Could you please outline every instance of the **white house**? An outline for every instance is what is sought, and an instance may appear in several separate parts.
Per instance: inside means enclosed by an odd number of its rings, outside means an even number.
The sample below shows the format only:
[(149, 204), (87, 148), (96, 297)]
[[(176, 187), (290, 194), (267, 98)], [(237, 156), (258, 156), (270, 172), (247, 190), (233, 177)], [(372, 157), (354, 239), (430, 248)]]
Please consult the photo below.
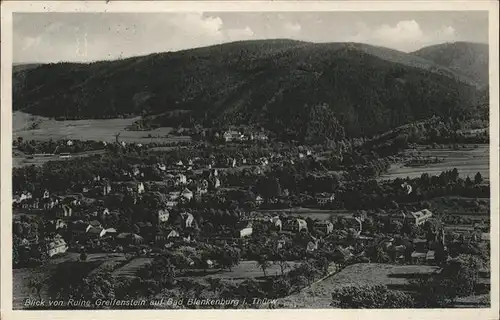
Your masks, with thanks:
[(55, 215), (56, 215), (57, 218), (64, 218), (71, 217), (73, 214), (73, 209), (69, 206), (65, 204), (64, 204), (57, 210)]
[(161, 223), (167, 222), (169, 218), (169, 211), (165, 209), (160, 209), (158, 212), (158, 221)]
[(412, 191), (412, 186), (406, 182), (402, 184), (401, 185), (402, 189), (408, 194), (410, 194)]
[(280, 218), (278, 217), (280, 216), (276, 216), (272, 218), (271, 217), (271, 222), (273, 226), (279, 229), (280, 232), (282, 229), (282, 222)]
[(262, 196), (258, 195), (257, 194), (255, 201), (256, 205), (258, 206), (263, 204), (264, 200)]
[(278, 250), (283, 248), (284, 247), (286, 242), (284, 242), (286, 241), (281, 239), (277, 241), (277, 248)]
[(219, 188), (221, 185), (220, 179), (219, 178), (215, 178), (214, 181), (214, 188)]
[(325, 205), (329, 203), (332, 203), (335, 199), (335, 194), (331, 193), (332, 194), (324, 193), (323, 193), (316, 196), (316, 200), (319, 205)]
[(55, 221), (55, 228), (56, 230), (66, 228), (67, 226), (67, 225), (63, 220), (59, 219)]
[(243, 139), (243, 135), (240, 132), (232, 130), (230, 130), (225, 132), (224, 131), (223, 137), (226, 143), (227, 142), (236, 141), (240, 141)]
[(306, 251), (309, 252), (313, 252), (318, 249), (318, 240), (315, 239), (314, 241), (309, 241), (307, 245)]
[(181, 173), (177, 175), (177, 183), (183, 185), (185, 185), (187, 182), (187, 178), (183, 173), (182, 175)]
[(246, 237), (251, 235), (253, 231), (253, 228), (251, 227), (247, 227), (241, 230), (240, 231), (240, 238)]
[(102, 218), (103, 217), (106, 217), (110, 215), (110, 212), (108, 208), (104, 208), (101, 213)]
[(105, 229), (101, 227), (92, 227), (87, 229), (87, 236), (90, 238), (102, 238), (106, 233), (106, 229)]
[(173, 207), (177, 206), (178, 202), (176, 201), (171, 200), (166, 202), (166, 207), (170, 209), (175, 208)]
[(109, 194), (112, 190), (112, 188), (110, 184), (106, 182), (102, 188), (102, 195), (105, 196)]
[(182, 197), (190, 201), (193, 197), (193, 192), (191, 191), (187, 188), (185, 188), (182, 193)]
[(140, 175), (141, 172), (140, 171), (138, 167), (134, 167), (136, 168), (133, 168), (133, 175), (136, 176)]
[(43, 198), (42, 200), (43, 208), (47, 210), (50, 209), (52, 209), (59, 203), (57, 199)]
[(90, 229), (95, 228), (100, 228), (102, 227), (100, 222), (96, 220), (91, 220), (93, 221), (90, 221), (86, 228), (86, 232), (88, 232)]
[(32, 194), (29, 192), (23, 192), (21, 195), (19, 200), (20, 202), (25, 201), (31, 199), (32, 199)]
[(302, 219), (292, 219), (292, 220), (285, 221), (287, 222), (283, 225), (283, 229), (286, 231), (299, 232), (305, 230), (303, 231), (307, 231), (308, 230), (306, 221)]
[(170, 232), (168, 232), (167, 236), (167, 240), (168, 238), (172, 238), (179, 237), (180, 236), (179, 232), (178, 232), (175, 230), (170, 230)]
[(141, 194), (145, 192), (145, 188), (143, 183), (141, 182), (140, 182), (137, 187), (137, 190), (138, 194)]
[(201, 182), (201, 188), (205, 190), (207, 190), (209, 185), (208, 181), (205, 179)]
[(305, 220), (301, 219), (297, 219), (298, 229), (299, 232), (303, 230), (306, 230), (307, 232), (307, 224)]
[(68, 246), (62, 237), (58, 235), (56, 235), (53, 240), (48, 243), (48, 252), (47, 252), (50, 258), (51, 257), (57, 254), (66, 252), (68, 248)]
[(185, 222), (185, 227), (187, 228), (192, 227), (192, 223), (194, 222), (194, 216), (190, 213), (185, 212), (181, 213), (181, 215), (183, 218)]
[(260, 140), (264, 141), (268, 140), (268, 136), (263, 132), (258, 132), (254, 134), (253, 133), (253, 138), (256, 140)]
[(117, 235), (117, 230), (114, 228), (107, 228), (109, 229), (105, 229), (105, 235), (109, 236), (113, 236), (113, 237)]
[(172, 229), (165, 231), (159, 231), (155, 236), (155, 241), (158, 242), (163, 242), (170, 238), (176, 238), (180, 236), (180, 235), (176, 230)]
[(433, 215), (431, 211), (427, 209), (426, 209), (421, 210), (416, 212), (412, 212), (411, 214), (406, 217), (410, 222), (410, 223), (414, 224), (418, 226), (423, 224), (430, 219)]

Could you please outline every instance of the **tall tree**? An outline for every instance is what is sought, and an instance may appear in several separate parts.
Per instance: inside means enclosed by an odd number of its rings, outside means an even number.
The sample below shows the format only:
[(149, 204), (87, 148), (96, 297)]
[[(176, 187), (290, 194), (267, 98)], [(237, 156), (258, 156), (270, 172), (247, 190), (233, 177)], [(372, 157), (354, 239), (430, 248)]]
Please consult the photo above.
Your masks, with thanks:
[(259, 255), (257, 259), (257, 264), (262, 271), (263, 271), (264, 277), (267, 277), (267, 270), (271, 265), (270, 261), (268, 259), (267, 255)]

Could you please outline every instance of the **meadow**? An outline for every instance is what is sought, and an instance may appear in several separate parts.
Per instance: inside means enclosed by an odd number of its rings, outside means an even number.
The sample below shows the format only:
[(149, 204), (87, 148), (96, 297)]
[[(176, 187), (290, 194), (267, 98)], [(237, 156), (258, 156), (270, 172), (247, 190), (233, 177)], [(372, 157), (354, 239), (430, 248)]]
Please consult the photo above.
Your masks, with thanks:
[[(218, 278), (228, 280), (232, 280), (237, 282), (247, 280), (245, 279), (252, 278), (258, 279), (264, 277), (264, 273), (259, 267), (256, 261), (245, 260), (247, 261), (240, 261), (238, 265), (233, 267), (231, 270), (213, 269), (209, 269), (206, 274), (202, 269), (198, 271), (203, 275), (199, 276), (193, 275), (193, 271), (188, 276), (182, 276), (178, 279), (199, 279)], [(276, 264), (272, 264), (266, 271), (267, 276), (275, 276), (281, 274), (280, 267)], [(289, 267), (285, 271), (290, 271), (294, 267), (301, 263), (293, 261), (288, 261)], [(197, 270), (192, 270), (195, 272)]]
[(404, 277), (416, 274), (428, 274), (434, 272), (439, 267), (419, 265), (412, 265), (406, 266), (386, 264), (368, 263), (359, 263), (347, 267), (341, 271), (321, 281), (316, 282), (309, 287), (287, 297), (279, 299), (278, 303), (293, 308), (301, 307), (302, 308), (329, 308), (332, 301), (331, 293), (335, 289), (345, 286), (377, 285), (377, 284), (395, 287), (400, 287), (406, 285), (408, 280)]
[(347, 217), (351, 217), (353, 213), (347, 210), (331, 210), (314, 208), (294, 207), (295, 208), (285, 209), (261, 210), (257, 211), (262, 214), (267, 214), (276, 215), (285, 214), (289, 216), (307, 218), (323, 220), (329, 220), (332, 215), (336, 216)]
[(116, 277), (132, 277), (136, 276), (137, 272), (153, 260), (152, 258), (142, 257), (138, 258), (136, 258), (125, 264), (124, 266), (120, 267), (113, 271), (112, 275)]
[[(13, 150), (12, 165), (14, 168), (19, 167), (27, 166), (31, 165), (40, 166), (49, 161), (59, 161), (64, 160), (58, 154), (53, 155), (35, 156), (29, 157), (25, 154), (17, 150)], [(83, 157), (87, 157), (92, 155), (103, 154), (107, 151), (104, 150), (94, 150), (90, 151), (72, 154), (71, 158)]]
[(14, 140), (20, 137), (26, 140), (63, 140), (67, 139), (84, 140), (91, 140), (111, 142), (115, 141), (115, 134), (120, 133), (119, 139), (126, 142), (141, 143), (160, 143), (190, 140), (190, 137), (180, 136), (170, 136), (172, 128), (166, 127), (148, 131), (132, 131), (125, 129), (134, 122), (139, 119), (139, 117), (124, 119), (101, 119), (79, 120), (70, 120), (58, 121), (49, 118), (32, 115), (18, 111), (13, 113), (12, 131)]
[[(236, 281), (242, 281), (248, 278), (260, 278), (264, 276), (263, 271), (258, 266), (256, 261), (241, 261), (238, 265), (233, 267), (231, 270), (221, 269), (217, 268), (204, 270), (200, 269), (193, 269), (185, 270), (177, 276), (177, 279), (198, 279), (217, 278)], [(140, 257), (141, 258), (136, 258), (113, 271), (113, 276), (118, 277), (132, 277), (137, 276), (137, 272), (148, 263), (152, 261), (152, 258)], [(278, 265), (272, 264), (266, 271), (267, 275), (272, 276), (280, 274), (280, 269)], [(289, 260), (289, 267), (287, 271), (300, 263)]]
[(489, 177), (489, 145), (483, 144), (476, 147), (478, 148), (468, 148), (461, 150), (454, 150), (451, 148), (427, 149), (422, 148), (407, 150), (406, 154), (425, 157), (436, 157), (443, 160), (441, 163), (431, 164), (415, 167), (407, 167), (402, 163), (392, 164), (387, 174), (381, 175), (378, 180), (385, 180), (408, 177), (413, 178), (419, 177), (424, 173), (431, 175), (437, 175), (446, 170), (457, 169), (462, 178), (469, 176), (472, 180), (478, 171), (486, 181)]
[[(18, 111), (13, 112), (12, 132), (14, 140), (20, 137), (26, 140), (37, 140), (39, 141), (72, 139), (77, 140), (90, 140), (112, 142), (116, 140), (115, 135), (119, 133), (119, 140), (129, 143), (170, 143), (190, 140), (190, 136), (176, 136), (170, 135), (172, 128), (165, 127), (149, 131), (132, 131), (125, 129), (131, 124), (139, 118), (119, 119), (107, 119), (73, 120), (58, 121), (49, 118), (32, 115)], [(12, 167), (20, 167), (30, 165), (40, 166), (49, 161), (54, 161), (61, 160), (59, 155), (37, 156), (30, 158), (18, 150), (13, 150)], [(72, 158), (77, 157), (83, 157), (96, 154), (104, 153), (104, 150), (95, 150), (71, 155)]]

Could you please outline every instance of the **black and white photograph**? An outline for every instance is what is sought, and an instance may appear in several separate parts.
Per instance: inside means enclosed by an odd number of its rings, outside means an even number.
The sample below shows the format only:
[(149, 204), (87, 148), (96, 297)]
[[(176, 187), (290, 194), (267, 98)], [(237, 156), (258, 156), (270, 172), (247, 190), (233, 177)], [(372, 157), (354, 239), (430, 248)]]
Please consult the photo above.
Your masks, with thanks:
[(498, 193), (498, 150), (498, 106), (498, 92), (493, 105), (491, 86), (493, 76), (498, 87), (498, 69), (491, 70), (493, 46), (491, 28), (493, 2), (478, 1), (485, 10), (350, 10), (239, 10), (236, 5), (224, 10), (151, 11), (61, 11), (57, 9), (11, 13), (11, 58), (8, 75), (11, 104), (6, 106), (2, 89), (2, 118), (8, 114), (9, 132), (2, 131), (2, 187), (2, 215), (8, 214), (8, 227), (2, 223), (2, 261), (5, 244), (12, 257), (9, 271), (13, 310), (69, 310), (392, 309), (459, 309), (498, 310), (498, 251)]

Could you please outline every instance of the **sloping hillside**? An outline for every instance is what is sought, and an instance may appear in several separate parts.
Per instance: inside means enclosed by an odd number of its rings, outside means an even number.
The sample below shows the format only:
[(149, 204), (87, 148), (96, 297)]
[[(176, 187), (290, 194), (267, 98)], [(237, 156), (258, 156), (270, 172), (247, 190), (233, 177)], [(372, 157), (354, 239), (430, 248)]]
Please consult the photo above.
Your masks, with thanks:
[(12, 69), (13, 73), (20, 72), (20, 71), (29, 70), (37, 67), (41, 65), (42, 64), (33, 63), (31, 64), (13, 64)]
[(339, 138), (344, 132), (350, 136), (367, 135), (383, 131), (411, 121), (437, 115), (449, 116), (476, 102), (478, 92), (475, 87), (433, 67), (433, 63), (397, 51), (360, 44), (342, 43), (318, 44), (286, 40), (234, 42), (233, 43), (177, 52), (156, 54), (116, 61), (87, 64), (65, 63), (39, 66), (35, 69), (24, 71), (21, 79), (14, 73), (14, 109), (38, 115), (63, 118), (106, 118), (137, 115), (150, 115), (145, 122), (163, 126), (200, 124), (208, 126), (244, 123), (257, 124), (289, 137), (302, 139), (326, 132), (329, 138)]
[(489, 82), (488, 67), (489, 48), (487, 44), (474, 43), (468, 42), (457, 42), (435, 45), (423, 48), (413, 53), (414, 55), (433, 62), (465, 75), (482, 86), (487, 86)]

